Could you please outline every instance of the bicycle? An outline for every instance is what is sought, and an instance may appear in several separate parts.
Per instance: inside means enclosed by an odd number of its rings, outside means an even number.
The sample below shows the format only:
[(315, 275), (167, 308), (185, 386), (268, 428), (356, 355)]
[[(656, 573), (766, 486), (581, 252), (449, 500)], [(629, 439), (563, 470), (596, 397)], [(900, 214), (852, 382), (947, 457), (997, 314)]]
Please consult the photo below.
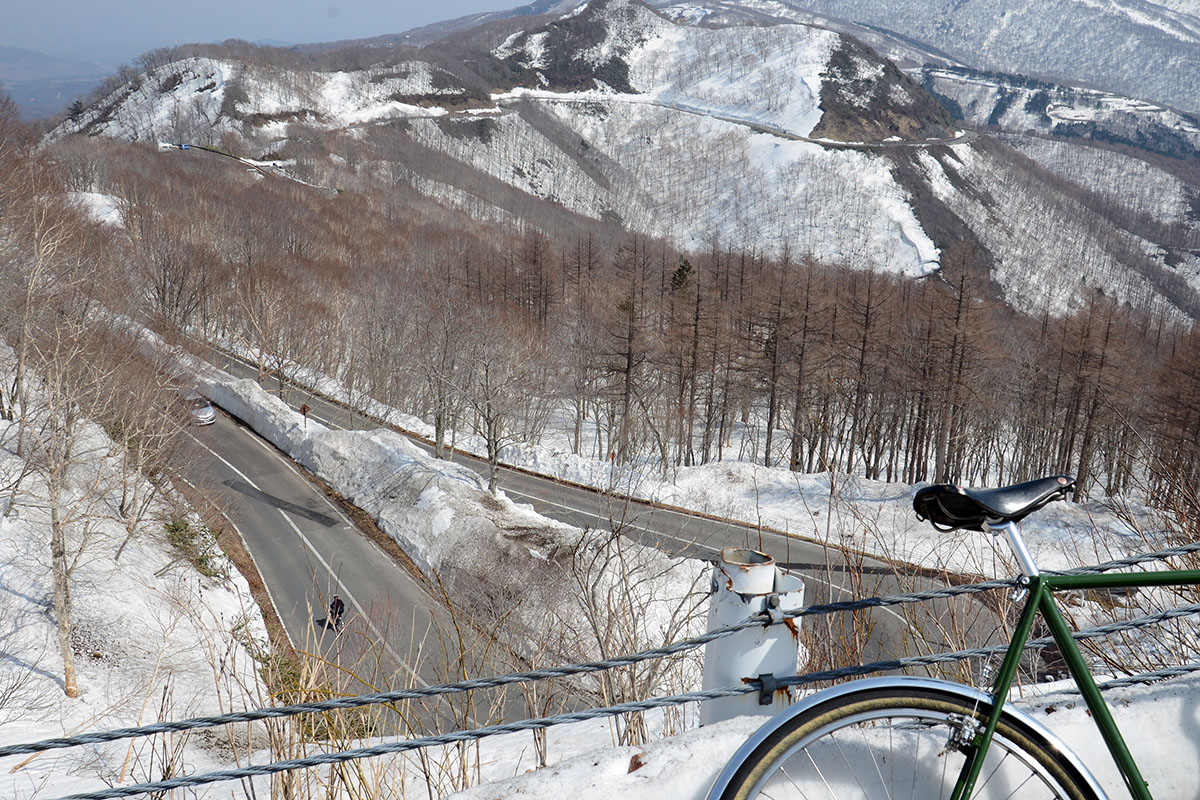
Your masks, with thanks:
[(1054, 500), (1064, 498), (1076, 485), (1070, 476), (1054, 476), (991, 490), (937, 484), (920, 489), (912, 501), (918, 517), (945, 531), (963, 529), (1005, 535), (1021, 569), (1019, 591), (1026, 599), (990, 693), (936, 678), (884, 677), (857, 680), (813, 694), (767, 722), (734, 754), (710, 791), (709, 799), (853, 797), (915, 798), (1064, 798), (1090, 800), (1107, 796), (1078, 757), (1033, 717), (1007, 703), (1025, 645), (1039, 615), (1046, 624), (1129, 791), (1136, 800), (1152, 800), (1152, 796), (1055, 601), (1055, 592), (1200, 584), (1200, 569), (1092, 574), (1040, 573), (1020, 531), (1019, 521)]

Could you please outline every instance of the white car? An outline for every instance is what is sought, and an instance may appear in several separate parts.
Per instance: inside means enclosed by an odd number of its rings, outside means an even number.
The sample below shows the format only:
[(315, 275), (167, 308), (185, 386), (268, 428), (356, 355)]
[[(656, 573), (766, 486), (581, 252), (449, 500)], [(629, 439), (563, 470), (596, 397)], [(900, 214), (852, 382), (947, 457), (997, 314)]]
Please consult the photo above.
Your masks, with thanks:
[(201, 425), (210, 425), (215, 423), (216, 417), (215, 410), (209, 400), (196, 391), (190, 390), (182, 394), (181, 398), (191, 417), (192, 424)]

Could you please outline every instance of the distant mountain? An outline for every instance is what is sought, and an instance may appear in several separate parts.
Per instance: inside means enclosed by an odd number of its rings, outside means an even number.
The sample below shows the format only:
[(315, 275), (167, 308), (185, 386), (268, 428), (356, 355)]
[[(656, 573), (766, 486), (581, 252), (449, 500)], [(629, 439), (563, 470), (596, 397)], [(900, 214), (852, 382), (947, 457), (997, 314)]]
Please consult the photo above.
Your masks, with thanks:
[[(722, 248), (819, 260), (916, 276), (934, 275), (945, 258), (967, 259), (991, 278), (993, 288), (1019, 309), (1057, 312), (1082, 307), (1097, 292), (1174, 317), (1200, 317), (1200, 173), (1171, 151), (1099, 150), (1090, 142), (1048, 143), (1029, 135), (1055, 133), (1033, 119), (1084, 120), (1095, 97), (1047, 90), (1045, 108), (1036, 87), (997, 111), (998, 95), (1016, 88), (953, 90), (951, 76), (924, 76), (941, 100), (862, 43), (826, 28), (731, 12), (720, 26), (693, 7), (657, 10), (634, 0), (594, 0), (564, 13), (503, 20), (459, 33), (425, 49), (355, 48), (358, 69), (326, 54), (210, 48), (160, 62), (52, 133), (236, 147), (238, 154), (285, 164), (296, 177), (319, 185), (417, 193), (484, 219), (554, 230), (566, 226), (609, 225), (659, 238), (685, 249)], [(961, 131), (948, 111), (957, 104), (966, 118), (996, 118), (1003, 140)], [(1177, 130), (1189, 148), (1188, 117), (1160, 115), (1160, 130)]]
[(62, 59), (39, 52), (19, 48), (0, 46), (0, 80), (7, 82), (22, 82), (34, 80), (79, 78), (84, 77), (101, 77), (111, 72), (109, 68), (96, 63)]
[(24, 49), (0, 46), (0, 84), (11, 96), (24, 118), (31, 119), (55, 115), (66, 109), (73, 100), (85, 97), (113, 70), (97, 63), (67, 60)]
[(1195, 3), (1169, 3), (1143, 0), (981, 0), (783, 0), (790, 6), (876, 27), (935, 48), (967, 66), (1069, 82), (1162, 103), (1188, 112), (1200, 112), (1200, 7)]
[[(1200, 7), (1191, 0), (984, 0), (692, 0), (650, 0), (654, 7), (697, 24), (794, 21), (824, 24), (855, 35), (887, 55), (902, 54), (916, 59), (916, 66), (926, 62), (1019, 74), (1090, 87), (1157, 102), (1188, 112), (1200, 112)], [(486, 21), (547, 13), (564, 13), (585, 0), (541, 0), (526, 6), (430, 26), (400, 36), (409, 44), (427, 44)]]

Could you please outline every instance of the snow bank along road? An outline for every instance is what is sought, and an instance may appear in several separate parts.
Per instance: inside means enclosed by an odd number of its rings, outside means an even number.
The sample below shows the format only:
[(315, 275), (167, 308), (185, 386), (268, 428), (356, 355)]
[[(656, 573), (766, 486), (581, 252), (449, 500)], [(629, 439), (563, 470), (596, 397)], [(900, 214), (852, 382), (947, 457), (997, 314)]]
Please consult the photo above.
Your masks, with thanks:
[[(806, 586), (806, 603), (814, 604), (937, 587), (943, 584), (918, 574), (899, 574), (893, 565), (777, 532), (664, 508), (568, 484), (515, 469), (503, 468), (499, 486), (511, 499), (529, 504), (545, 516), (582, 527), (612, 529), (618, 526), (623, 533), (670, 555), (716, 560), (721, 548), (749, 546), (773, 555), (779, 564), (803, 576)], [(968, 631), (970, 647), (984, 643), (998, 626), (992, 611), (973, 598), (959, 599), (906, 607), (919, 616), (910, 624), (892, 609), (876, 609), (863, 655), (865, 661), (912, 654), (914, 627), (925, 639), (924, 651), (964, 646), (962, 640), (952, 642), (940, 632), (953, 626), (960, 635)], [(376, 575), (367, 562), (389, 560), (375, 545), (365, 542), (355, 551), (339, 550), (345, 557), (325, 570), (372, 599), (400, 601), (404, 627), (424, 630), (417, 607), (431, 604), (430, 597), (402, 570), (400, 580), (389, 573)], [(302, 610), (306, 599), (296, 593), (305, 590), (313, 597), (312, 559), (293, 551), (312, 549), (301, 542), (280, 543), (279, 524), (269, 520), (266, 547), (288, 550), (288, 569), (273, 577), (259, 559), (265, 583), (284, 596), (275, 603)], [(287, 400), (295, 407), (307, 403), (310, 417), (332, 428), (375, 429), (383, 424), (301, 389), (292, 389)], [(212, 360), (220, 367), (240, 377), (254, 378), (254, 367), (222, 355)], [(487, 469), (486, 461), (458, 452), (455, 460), (482, 473)], [(809, 621), (814, 628), (830, 618), (836, 628), (847, 621), (822, 616)], [(393, 589), (403, 582), (417, 588), (403, 598)], [(276, 550), (264, 550), (264, 558), (286, 557)], [(259, 448), (284, 459), (272, 446), (261, 443)], [(433, 449), (422, 438), (410, 438), (431, 453)], [(231, 436), (235, 428), (222, 426), (215, 433)], [(273, 588), (275, 579), (290, 584), (288, 589)], [(269, 473), (279, 472), (283, 467), (265, 467)], [(337, 542), (360, 537), (339, 535)], [(381, 581), (377, 588), (367, 589), (367, 583)], [(307, 627), (307, 617), (301, 613), (302, 625)]]

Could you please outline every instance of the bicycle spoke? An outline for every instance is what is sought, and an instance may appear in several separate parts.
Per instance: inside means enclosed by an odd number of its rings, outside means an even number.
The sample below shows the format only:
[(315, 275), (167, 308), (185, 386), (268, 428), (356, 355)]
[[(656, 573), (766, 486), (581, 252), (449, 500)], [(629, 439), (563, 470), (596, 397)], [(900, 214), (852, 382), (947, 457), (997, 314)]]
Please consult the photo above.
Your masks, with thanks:
[[(880, 768), (876, 754), (876, 748), (872, 747), (868, 747), (868, 751), (871, 757), (871, 761), (881, 785), (886, 789), (890, 786), (895, 786), (885, 781)], [(888, 724), (889, 739), (892, 731), (892, 726)]]
[(977, 782), (975, 792), (982, 794), (1005, 761), (1010, 756), (1006, 752), (996, 763), (992, 769), (982, 781), (983, 782)]
[[(940, 780), (940, 784), (942, 788), (938, 795), (941, 798), (945, 797), (945, 790), (947, 783), (947, 774), (949, 770), (950, 762), (950, 758), (941, 758), (942, 766)], [(916, 765), (914, 765), (914, 791), (913, 796), (915, 796), (915, 775)], [(936, 751), (940, 754), (946, 749), (942, 746)], [(934, 745), (938, 746), (940, 743), (934, 741)]]
[[(1032, 778), (1032, 776), (1028, 776), (1019, 786), (1015, 787), (1013, 791), (1008, 794), (1004, 800), (1008, 800), (1020, 796), (1021, 791)], [(1056, 792), (1055, 798), (1060, 797)]]
[[(946, 771), (949, 767), (950, 763), (950, 758), (942, 758), (942, 776), (937, 783), (941, 788), (937, 790), (938, 800), (946, 796)], [(919, 758), (913, 763), (912, 774), (912, 792), (909, 796), (916, 799), (917, 793), (917, 765), (921, 763)], [(937, 748), (936, 752), (941, 753), (944, 749), (939, 741), (932, 741), (932, 745)]]
[[(825, 786), (831, 797), (834, 797), (834, 792), (819, 765), (817, 765), (811, 754), (805, 749), (805, 755), (813, 765), (814, 769)], [(798, 785), (798, 789), (803, 795), (803, 790)]]
[[(839, 753), (847, 767), (849, 773), (853, 778), (859, 789), (865, 797), (867, 794), (867, 790), (863, 785), (851, 760), (847, 757), (841, 742), (837, 737), (833, 737)], [(874, 757), (872, 750), (872, 759)], [(868, 746), (869, 751), (872, 749)]]
[[(794, 780), (785, 766), (781, 767), (780, 771), (788, 781), (798, 794), (798, 800), (808, 800), (808, 797), (801, 785)], [(761, 796), (769, 800), (777, 800), (773, 795), (764, 791)]]

